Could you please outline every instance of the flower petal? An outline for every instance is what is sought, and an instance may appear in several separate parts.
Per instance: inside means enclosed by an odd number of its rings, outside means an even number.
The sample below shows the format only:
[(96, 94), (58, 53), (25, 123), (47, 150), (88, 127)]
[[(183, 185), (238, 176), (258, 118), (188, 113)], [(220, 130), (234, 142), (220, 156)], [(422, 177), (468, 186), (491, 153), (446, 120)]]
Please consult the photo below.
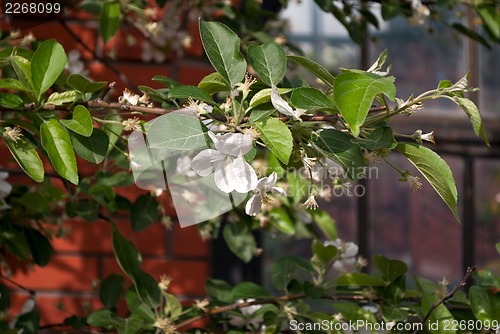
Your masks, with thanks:
[(293, 110), (287, 102), (283, 99), (281, 97), (276, 86), (272, 86), (272, 90), (271, 99), (272, 104), (277, 111), (283, 114), (289, 116), (294, 117), (296, 116)]
[(262, 199), (259, 193), (256, 193), (250, 198), (246, 204), (245, 209), (246, 214), (251, 216), (255, 216), (256, 215), (260, 212), (262, 203)]
[(283, 188), (279, 187), (273, 187), (272, 192), (274, 194), (278, 193), (279, 194), (285, 197), (287, 196), (285, 190)]
[(191, 162), (191, 168), (198, 174), (203, 177), (208, 175), (212, 173), (217, 166), (225, 159), (225, 155), (224, 155), (217, 151), (212, 149), (205, 149), (196, 155)]
[(251, 134), (231, 133), (227, 133), (223, 135), (219, 134), (215, 134), (209, 130), (208, 134), (214, 143), (216, 150), (224, 154), (233, 156), (237, 157), (245, 154), (250, 151), (253, 145), (253, 142)]
[(254, 169), (246, 162), (244, 158), (240, 156), (232, 162), (231, 170), (234, 184), (234, 190), (240, 193), (247, 193), (251, 190), (255, 188), (257, 184), (257, 177)]

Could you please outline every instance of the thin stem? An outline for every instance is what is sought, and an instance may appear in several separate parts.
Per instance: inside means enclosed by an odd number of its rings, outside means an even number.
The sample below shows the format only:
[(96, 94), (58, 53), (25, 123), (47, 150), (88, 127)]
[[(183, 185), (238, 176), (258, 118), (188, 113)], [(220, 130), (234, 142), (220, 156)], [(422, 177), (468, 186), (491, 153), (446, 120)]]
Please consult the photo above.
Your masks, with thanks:
[(382, 158), (386, 163), (397, 171), (402, 175), (404, 175), (404, 172), (400, 169), (385, 158)]

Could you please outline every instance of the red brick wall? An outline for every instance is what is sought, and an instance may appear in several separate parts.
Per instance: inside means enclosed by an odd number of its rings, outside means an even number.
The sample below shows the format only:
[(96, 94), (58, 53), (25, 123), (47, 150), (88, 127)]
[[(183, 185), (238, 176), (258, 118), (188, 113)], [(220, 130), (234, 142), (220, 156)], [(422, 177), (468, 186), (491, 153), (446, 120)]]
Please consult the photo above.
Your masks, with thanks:
[[(45, 268), (36, 267), (24, 272), (19, 269), (11, 279), (25, 287), (36, 291), (36, 301), (42, 316), (42, 324), (60, 323), (64, 318), (73, 314), (82, 315), (87, 304), (93, 309), (101, 308), (93, 283), (108, 275), (121, 271), (112, 254), (111, 229), (107, 222), (99, 221), (90, 224), (81, 219), (70, 219), (65, 224), (70, 231), (64, 239), (53, 240), (53, 245), (56, 252), (49, 264)], [(140, 59), (140, 43), (134, 47), (128, 47), (125, 41), (125, 36), (121, 32), (104, 47), (97, 30), (98, 22), (89, 20), (88, 16), (76, 13), (66, 20), (68, 26), (87, 47), (82, 46), (59, 22), (35, 17), (17, 17), (14, 21), (0, 23), (1, 29), (18, 28), (23, 33), (31, 32), (39, 39), (56, 38), (65, 48), (67, 52), (73, 49), (80, 50), (90, 77), (95, 80), (116, 81), (115, 96), (120, 95), (126, 84), (114, 73), (102, 63), (94, 59), (94, 52), (101, 57), (109, 51), (112, 46), (117, 46), (117, 58), (111, 63), (134, 85), (144, 85), (160, 87), (150, 79), (158, 74), (172, 77), (181, 83), (194, 84), (213, 70), (209, 64), (201, 59), (201, 43), (197, 36), (193, 35), (194, 44), (183, 57), (168, 61), (162, 64), (150, 63), (142, 63)], [(159, 221), (142, 232), (132, 232), (128, 220), (119, 217), (116, 222), (122, 234), (132, 241), (143, 255), (142, 269), (158, 279), (164, 273), (172, 278), (171, 292), (180, 296), (184, 300), (199, 298), (204, 294), (204, 283), (210, 272), (209, 245), (200, 239), (195, 226), (181, 229), (173, 216), (173, 230), (167, 230)], [(9, 283), (15, 297), (13, 307), (17, 310), (28, 297), (27, 292)], [(4, 146), (0, 145), (0, 165), (12, 167), (17, 166)], [(127, 197), (135, 197), (145, 191), (132, 187), (127, 190)], [(19, 176), (11, 176), (10, 182), (21, 181)], [(197, 34), (197, 30), (195, 26), (188, 28), (192, 33)], [(57, 305), (64, 304), (63, 310)], [(172, 212), (172, 208), (166, 208), (168, 212)], [(87, 172), (88, 167), (80, 170)], [(26, 178), (21, 178), (26, 182), (30, 181)]]

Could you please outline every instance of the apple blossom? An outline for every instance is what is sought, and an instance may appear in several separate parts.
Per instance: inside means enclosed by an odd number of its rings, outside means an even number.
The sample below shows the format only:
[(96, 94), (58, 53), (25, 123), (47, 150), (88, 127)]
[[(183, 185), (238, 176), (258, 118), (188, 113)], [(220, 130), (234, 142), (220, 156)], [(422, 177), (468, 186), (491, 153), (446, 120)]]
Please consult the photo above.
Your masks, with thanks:
[(258, 182), (256, 187), (252, 190), (254, 193), (247, 203), (245, 207), (245, 211), (248, 215), (253, 216), (257, 215), (261, 209), (262, 203), (269, 200), (268, 192), (272, 192), (274, 194), (278, 193), (281, 195), (286, 196), (285, 191), (281, 188), (275, 186), (277, 180), (277, 176), (276, 172), (272, 172), (270, 176), (261, 178)]

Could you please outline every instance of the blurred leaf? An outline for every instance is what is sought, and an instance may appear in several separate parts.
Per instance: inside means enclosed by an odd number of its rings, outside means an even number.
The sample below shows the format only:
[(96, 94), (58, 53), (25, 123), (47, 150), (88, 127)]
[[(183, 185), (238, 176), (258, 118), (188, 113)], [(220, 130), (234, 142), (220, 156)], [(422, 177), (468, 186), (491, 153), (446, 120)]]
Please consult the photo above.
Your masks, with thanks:
[(491, 293), (484, 288), (476, 286), (472, 286), (469, 291), (469, 295), (471, 307), (473, 312), (477, 319), (481, 320), (483, 323), (488, 321), (491, 325), (494, 321), (498, 321), (500, 318), (500, 295)]
[(365, 140), (360, 138), (354, 141), (361, 146), (367, 149), (371, 150), (383, 148), (392, 149), (397, 145), (397, 141), (394, 138), (393, 132), (391, 127), (387, 126), (380, 126), (375, 129)]
[(70, 326), (72, 329), (77, 330), (82, 329), (87, 323), (87, 318), (85, 317), (81, 317), (74, 315), (64, 319), (63, 324), (67, 326)]
[(499, 12), (498, 7), (493, 4), (482, 3), (477, 6), (477, 11), (484, 23), (486, 30), (491, 36), (494, 39), (498, 42), (500, 42), (500, 16)]
[(223, 236), (230, 250), (244, 262), (247, 263), (252, 259), (256, 245), (255, 239), (251, 233), (245, 225), (241, 223), (229, 223), (224, 226), (223, 232)]
[(286, 211), (281, 208), (273, 208), (270, 213), (270, 222), (272, 226), (284, 233), (290, 235), (295, 235), (295, 227), (294, 223), (291, 218)]
[(47, 153), (52, 165), (58, 174), (72, 183), (76, 185), (78, 184), (78, 175), (76, 161), (71, 140), (66, 130), (55, 118), (51, 118), (43, 123), (40, 128), (41, 142), (43, 147)]
[(287, 62), (286, 56), (283, 47), (275, 43), (270, 42), (262, 45), (250, 45), (247, 50), (249, 61), (255, 71), (261, 80), (268, 86), (277, 85), (285, 75)]
[(323, 210), (311, 210), (310, 213), (313, 219), (313, 220), (323, 233), (329, 240), (333, 240), (337, 239), (337, 231), (336, 227), (335, 222), (327, 212)]
[(149, 194), (145, 194), (138, 197), (133, 204), (130, 213), (130, 217), (133, 231), (140, 231), (146, 228), (152, 224), (160, 218), (161, 214), (160, 207), (156, 199)]
[(180, 83), (171, 78), (161, 75), (157, 75), (152, 78), (153, 81), (158, 82), (169, 88), (170, 88), (181, 85)]
[(408, 268), (406, 264), (402, 261), (389, 259), (385, 256), (378, 254), (373, 255), (373, 260), (379, 270), (385, 279), (389, 281), (393, 281), (397, 278), (407, 273)]
[(30, 258), (30, 248), (26, 238), (24, 234), (18, 230), (12, 229), (5, 229), (0, 232), (0, 241), (9, 252), (16, 257), (20, 259), (27, 260)]
[(450, 208), (459, 223), (460, 219), (458, 211), (458, 195), (454, 179), (450, 168), (446, 162), (437, 154), (431, 150), (423, 146), (411, 143), (400, 143), (396, 146), (396, 150), (403, 154), (422, 174), (429, 182), (440, 196)]
[(53, 39), (42, 42), (33, 55), (31, 62), (31, 72), (33, 85), (37, 99), (52, 86), (64, 69), (67, 62), (66, 54), (63, 48), (55, 39)]
[(113, 229), (112, 236), (113, 251), (118, 262), (118, 263), (125, 274), (130, 277), (133, 270), (139, 269), (142, 259), (140, 254), (135, 247), (132, 242), (122, 236), (119, 231), (115, 224), (111, 225)]
[(455, 23), (451, 25), (454, 29), (468, 37), (477, 42), (478, 42), (484, 46), (489, 49), (491, 49), (491, 46), (489, 42), (482, 36), (475, 31), (470, 29), (462, 24), (458, 23)]
[(100, 14), (100, 33), (105, 45), (113, 36), (114, 36), (118, 29), (120, 25), (120, 3), (117, 1), (110, 1), (108, 0), (103, 3)]
[(255, 298), (267, 298), (272, 296), (267, 289), (259, 285), (252, 282), (241, 282), (235, 286), (232, 290), (232, 294), (234, 298), (240, 299)]
[(279, 259), (273, 264), (271, 274), (272, 272), (271, 279), (273, 286), (279, 290), (284, 291), (288, 291), (288, 286), (292, 279), (294, 279), (298, 273), (304, 271), (308, 273), (313, 273), (314, 271), (309, 261), (308, 261), (303, 258), (295, 256), (288, 256)]
[(15, 328), (19, 329), (18, 333), (29, 334), (35, 334), (38, 332), (40, 321), (40, 314), (36, 311), (32, 311), (27, 313), (22, 314), (16, 319), (15, 324)]
[(94, 184), (89, 188), (88, 193), (97, 203), (112, 212), (116, 212), (116, 206), (115, 197), (116, 195), (113, 189), (109, 186), (102, 184)]
[(161, 294), (160, 290), (158, 286), (158, 282), (147, 273), (137, 268), (130, 269), (130, 276), (134, 283), (138, 296), (142, 302), (151, 307), (151, 308), (155, 308), (160, 305), (161, 299)]
[(211, 278), (209, 278), (206, 282), (205, 288), (209, 297), (213, 300), (223, 303), (228, 304), (234, 302), (235, 298), (232, 293), (232, 287), (226, 282), (222, 280)]
[(91, 223), (97, 220), (98, 216), (98, 204), (93, 201), (89, 201), (83, 200), (85, 201), (71, 202), (66, 203), (66, 211), (69, 217), (79, 217), (86, 220), (87, 222)]
[(0, 311), (2, 311), (2, 312), (6, 311), (11, 307), (10, 291), (6, 285), (2, 283), (1, 285), (0, 283)]
[(114, 308), (122, 296), (125, 286), (125, 282), (123, 276), (116, 274), (111, 274), (103, 280), (100, 286), (99, 291), (99, 297), (104, 306), (109, 309)]
[(77, 105), (73, 110), (72, 115), (72, 119), (68, 120), (64, 119), (61, 119), (60, 122), (69, 129), (78, 134), (82, 136), (88, 137), (92, 135), (93, 129), (93, 122), (90, 113), (86, 107), (82, 105)]
[(28, 243), (33, 260), (36, 264), (42, 267), (48, 264), (54, 251), (50, 242), (45, 235), (44, 235), (37, 230), (32, 228), (25, 229), (25, 236)]
[(324, 245), (321, 241), (317, 240), (313, 240), (312, 248), (313, 252), (314, 255), (324, 263), (326, 263), (330, 261), (335, 256), (338, 254), (338, 250), (335, 246), (331, 245)]
[(207, 22), (200, 19), (200, 33), (204, 49), (212, 65), (222, 76), (231, 89), (236, 86), (235, 85), (243, 80), (246, 72), (247, 65), (240, 50), (240, 38), (224, 24), (216, 22)]
[(167, 303), (166, 304), (166, 308), (170, 314), (170, 317), (175, 318), (182, 314), (182, 305), (178, 299), (174, 296), (170, 294), (166, 293), (162, 295), (164, 295), (166, 299)]
[(339, 286), (351, 287), (356, 286), (385, 286), (386, 282), (380, 277), (373, 276), (365, 273), (354, 272), (350, 273), (344, 274), (338, 277), (336, 281), (336, 285)]
[(111, 318), (112, 313), (110, 310), (106, 309), (101, 309), (90, 313), (87, 319), (87, 322), (90, 326), (104, 328), (108, 329), (112, 329), (113, 328), (113, 324)]
[[(428, 325), (433, 324), (432, 328), (428, 326), (429, 331), (434, 334), (452, 334), (457, 331), (448, 325), (455, 322), (452, 314), (446, 307), (445, 305), (441, 304), (434, 309), (426, 323)], [(435, 289), (435, 285), (431, 282), (425, 279), (417, 277), (416, 279), (417, 286), (422, 293), (421, 309), (424, 316), (430, 310), (433, 304), (439, 302), (439, 297), (434, 293)], [(444, 330), (445, 326), (447, 326), (448, 330)]]

